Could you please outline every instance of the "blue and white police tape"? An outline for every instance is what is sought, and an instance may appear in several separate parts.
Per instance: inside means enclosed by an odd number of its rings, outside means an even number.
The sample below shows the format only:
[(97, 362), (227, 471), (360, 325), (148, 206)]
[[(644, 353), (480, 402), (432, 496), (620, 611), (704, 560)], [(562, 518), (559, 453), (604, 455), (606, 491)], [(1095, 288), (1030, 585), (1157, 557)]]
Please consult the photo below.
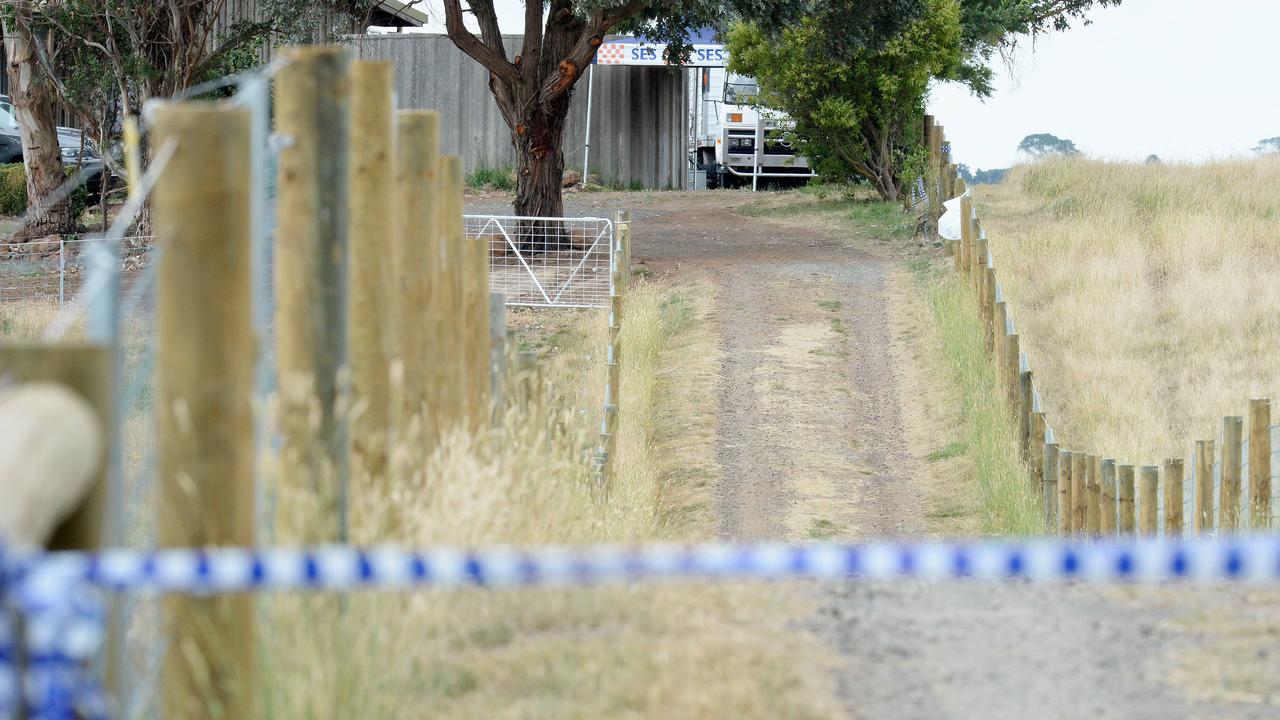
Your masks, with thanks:
[(1142, 582), (1280, 580), (1280, 536), (1235, 536), (1224, 538), (995, 541), (843, 544), (715, 544), (464, 549), (327, 546), (308, 548), (227, 548), (16, 554), (0, 552), (0, 601), (23, 616), (22, 650), (28, 665), (19, 681), (15, 663), (18, 641), (6, 614), (0, 617), (0, 720), (13, 716), (20, 692), (31, 719), (104, 718), (106, 705), (86, 665), (101, 645), (104, 615), (99, 591), (205, 595), (240, 592), (419, 588), (511, 587), (686, 579), (744, 580), (798, 578), (887, 580), (898, 579), (999, 581), (1013, 579)]
[(87, 553), (54, 553), (25, 557), (19, 564), (24, 586), (40, 595), (84, 583), (115, 591), (202, 594), (281, 590), (336, 590), (366, 588), (569, 585), (663, 579), (892, 578), (1001, 580), (1011, 578), (1143, 582), (1187, 580), (1280, 580), (1280, 536), (1239, 536), (1230, 538), (1162, 539), (1111, 539), (1099, 541), (1057, 541), (1051, 540), (838, 544), (728, 544), (559, 547), (464, 549), (328, 546), (260, 549), (219, 548)]

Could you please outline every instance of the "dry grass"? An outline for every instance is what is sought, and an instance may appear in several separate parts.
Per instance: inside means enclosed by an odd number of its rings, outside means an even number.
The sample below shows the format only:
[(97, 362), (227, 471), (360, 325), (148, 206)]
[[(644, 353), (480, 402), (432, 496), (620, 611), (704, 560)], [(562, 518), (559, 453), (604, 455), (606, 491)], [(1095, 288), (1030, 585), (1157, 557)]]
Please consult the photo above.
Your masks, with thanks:
[[(351, 595), (342, 599), (276, 598), (265, 607), (264, 708), (266, 717), (362, 718), (831, 717), (820, 656), (785, 628), (796, 604), (781, 588), (674, 585), (502, 591), (419, 592), (393, 595)], [(513, 412), (491, 438), (478, 441), (457, 435), (422, 465), (405, 486), (359, 498), (353, 510), (355, 538), (416, 544), (575, 543), (691, 539), (709, 534), (706, 494), (715, 471), (709, 444), (714, 432), (715, 342), (704, 320), (709, 304), (705, 287), (668, 288), (642, 284), (627, 296), (623, 334), (623, 394), (617, 477), (606, 495), (594, 490), (583, 460), (593, 438), (603, 376), (604, 319), (596, 313), (516, 314), (511, 320), (524, 344), (545, 354), (547, 378), (558, 393), (562, 432), (549, 444), (541, 426)], [(397, 517), (395, 537), (380, 536), (388, 513)]]
[[(786, 625), (808, 610), (781, 586), (662, 585), (513, 591), (467, 591), (269, 597), (259, 608), (261, 716), (272, 718), (362, 718), (831, 717), (840, 714), (828, 702), (826, 654)], [(352, 536), (355, 541), (466, 545), (576, 543), (701, 539), (713, 535), (708, 496), (717, 472), (714, 462), (716, 346), (706, 316), (711, 305), (708, 286), (640, 285), (627, 296), (623, 335), (623, 401), (617, 477), (605, 496), (593, 486), (586, 459), (595, 443), (604, 383), (605, 318), (601, 312), (513, 313), (510, 320), (523, 347), (539, 350), (558, 419), (554, 442), (547, 435), (548, 425), (513, 410), (488, 437), (454, 436), (430, 457), (416, 457), (414, 447), (401, 447), (412, 460), (404, 484), (352, 494)], [(43, 303), (0, 304), (0, 339), (39, 340), (57, 308)], [(150, 416), (142, 402), (129, 415), (129, 477), (138, 475), (150, 434)], [(130, 703), (135, 717), (154, 705), (151, 663), (142, 663)], [(132, 542), (147, 545), (151, 516), (144, 510), (135, 514)], [(313, 500), (268, 493), (276, 504), (306, 508)], [(154, 617), (136, 620), (139, 632), (154, 630)], [(261, 462), (270, 484), (274, 463), (265, 452)]]
[[(957, 436), (925, 457), (928, 463), (945, 463), (957, 458), (961, 475), (970, 478), (965, 486), (976, 503), (978, 527), (982, 533), (998, 535), (1032, 535), (1043, 531), (1038, 498), (1028, 478), (1030, 473), (1019, 457), (1015, 438), (1017, 425), (1005, 400), (990, 353), (986, 348), (978, 308), (969, 287), (946, 267), (922, 258), (911, 262), (918, 297), (933, 321), (919, 342), (933, 350), (926, 364), (938, 387), (946, 389), (959, 419), (953, 431)], [(944, 520), (948, 514), (962, 516), (968, 512), (966, 502), (955, 502), (950, 506), (933, 509)]]
[(1020, 334), (1063, 448), (1087, 448), (1131, 462), (1153, 462), (1163, 458), (1189, 456), (1192, 440), (1217, 436), (1223, 414), (1242, 415), (1249, 397), (1280, 393), (1280, 366), (1270, 352), (1280, 341), (1280, 191), (1280, 157), (1202, 165), (1144, 165), (1065, 159), (1019, 168), (1000, 186), (978, 188), (977, 202)]

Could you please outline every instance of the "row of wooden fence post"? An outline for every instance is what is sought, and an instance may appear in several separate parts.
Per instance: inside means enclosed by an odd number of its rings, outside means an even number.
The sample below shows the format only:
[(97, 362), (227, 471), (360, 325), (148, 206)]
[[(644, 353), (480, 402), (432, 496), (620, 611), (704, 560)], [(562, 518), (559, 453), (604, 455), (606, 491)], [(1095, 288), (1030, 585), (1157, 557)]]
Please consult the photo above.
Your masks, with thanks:
[[(1187, 522), (1183, 509), (1184, 459), (1166, 458), (1162, 466), (1121, 464), (1096, 454), (1067, 449), (1053, 434), (1038, 397), (1033, 376), (1012, 317), (1009, 301), (999, 284), (993, 254), (963, 180), (957, 177), (942, 126), (926, 115), (924, 126), (930, 173), (938, 179), (930, 184), (931, 218), (935, 224), (941, 213), (943, 200), (960, 195), (961, 237), (946, 244), (955, 266), (971, 285), (981, 318), (984, 337), (1002, 391), (1014, 416), (1018, 445), (1032, 477), (1040, 486), (1047, 532), (1093, 536), (1117, 533), (1180, 534)], [(1197, 441), (1192, 524), (1197, 532), (1270, 529), (1271, 519), (1271, 420), (1269, 399), (1259, 398), (1248, 401), (1248, 497), (1243, 499), (1242, 451), (1246, 419), (1235, 415), (1224, 418), (1220, 446), (1220, 482), (1214, 485), (1214, 440)], [(1240, 517), (1241, 501), (1247, 501), (1248, 513)], [(1163, 519), (1157, 512), (1163, 498)]]
[[(293, 543), (341, 542), (348, 538), (347, 493), (385, 492), (395, 443), (426, 455), (453, 429), (474, 430), (489, 422), (491, 348), (487, 248), (465, 239), (462, 221), (462, 170), (459, 158), (439, 156), (440, 115), (432, 111), (394, 111), (390, 63), (352, 62), (341, 47), (285, 48), (275, 88), (276, 131), (280, 142), (275, 270), (275, 360), (279, 370), (280, 476), (277, 539)], [(255, 343), (250, 320), (249, 120), (246, 111), (222, 104), (186, 102), (158, 106), (152, 143), (174, 142), (176, 149), (152, 198), (157, 243), (162, 250), (157, 278), (156, 397), (161, 546), (254, 545), (254, 441), (251, 405)], [(227, 717), (254, 717), (253, 606), (246, 595), (212, 599), (166, 598), (165, 716), (205, 718), (213, 707)]]
[[(440, 113), (394, 109), (391, 63), (351, 60), (343, 47), (283, 48), (274, 90), (275, 127), (279, 150), (274, 261), (275, 348), (262, 348), (252, 317), (253, 246), (253, 134), (251, 110), (225, 102), (166, 102), (154, 107), (150, 146), (173, 149), (150, 198), (156, 247), (154, 403), (157, 489), (157, 544), (161, 547), (255, 546), (258, 453), (277, 453), (276, 539), (289, 543), (341, 543), (349, 537), (348, 494), (385, 493), (409, 448), (424, 458), (452, 431), (477, 433), (489, 424), (500, 392), (544, 419), (547, 400), (535, 354), (511, 363), (501, 297), (489, 294), (488, 245), (466, 239), (463, 221), (463, 173), (460, 158), (439, 155)], [(254, 656), (254, 609), (249, 595), (212, 598), (171, 596), (163, 599), (165, 644), (160, 705), (165, 717), (255, 717), (258, 672)], [(112, 347), (94, 345), (0, 346), (0, 374), (19, 383), (53, 380), (86, 400), (109, 438), (115, 429)], [(615, 461), (619, 420), (622, 301), (630, 271), (630, 216), (622, 213), (616, 224), (610, 317), (608, 380), (601, 448), (605, 484)], [(102, 545), (106, 500), (103, 458), (83, 458), (95, 471), (69, 519), (61, 523), (49, 547), (87, 549)], [(255, 367), (260, 352), (273, 356), (279, 372), (279, 445), (258, 447), (254, 419)], [(91, 454), (88, 434), (80, 433), (76, 453)], [(59, 398), (37, 387), (34, 396)]]

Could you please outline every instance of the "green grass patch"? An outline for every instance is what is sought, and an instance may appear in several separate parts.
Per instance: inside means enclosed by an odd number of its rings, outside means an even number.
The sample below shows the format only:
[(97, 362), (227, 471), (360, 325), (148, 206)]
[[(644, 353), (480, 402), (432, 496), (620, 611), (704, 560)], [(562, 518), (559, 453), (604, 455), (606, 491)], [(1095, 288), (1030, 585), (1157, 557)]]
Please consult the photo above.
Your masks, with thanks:
[(467, 186), (474, 189), (489, 189), (503, 191), (512, 191), (515, 186), (513, 169), (509, 167), (503, 168), (481, 168), (470, 174), (466, 179)]
[(953, 441), (942, 448), (929, 453), (926, 457), (927, 461), (932, 462), (937, 462), (962, 455), (968, 450), (968, 445), (962, 441)]
[(968, 517), (975, 512), (972, 508), (956, 505), (938, 508), (937, 510), (926, 512), (926, 518), (931, 519), (951, 519)]
[(809, 350), (809, 353), (816, 356), (842, 359), (846, 359), (850, 356), (847, 350), (832, 350), (824, 348), (817, 348)]
[(824, 300), (817, 303), (820, 308), (830, 312), (835, 312), (840, 310), (842, 306), (842, 302), (835, 300)]
[(813, 521), (808, 531), (808, 535), (810, 539), (828, 539), (838, 535), (841, 531), (840, 526), (830, 520), (824, 518), (820, 518)]
[(883, 201), (866, 197), (864, 192), (832, 189), (831, 185), (816, 188), (804, 188), (783, 193), (781, 202), (753, 203), (736, 208), (736, 212), (746, 216), (786, 218), (821, 215), (838, 220), (862, 233), (882, 239), (907, 240), (913, 236), (915, 228), (915, 217), (904, 210), (900, 203)]
[(953, 273), (938, 270), (926, 260), (920, 259), (910, 264), (916, 284), (933, 316), (938, 332), (939, 350), (951, 383), (957, 389), (962, 408), (961, 438), (931, 456), (964, 447), (973, 459), (973, 480), (981, 529), (986, 533), (1000, 535), (1031, 535), (1044, 533), (1038, 494), (1033, 489), (1028, 470), (1020, 460), (1015, 439), (1016, 424), (1012, 413), (1004, 402), (994, 366), (985, 345), (977, 307), (969, 288)]

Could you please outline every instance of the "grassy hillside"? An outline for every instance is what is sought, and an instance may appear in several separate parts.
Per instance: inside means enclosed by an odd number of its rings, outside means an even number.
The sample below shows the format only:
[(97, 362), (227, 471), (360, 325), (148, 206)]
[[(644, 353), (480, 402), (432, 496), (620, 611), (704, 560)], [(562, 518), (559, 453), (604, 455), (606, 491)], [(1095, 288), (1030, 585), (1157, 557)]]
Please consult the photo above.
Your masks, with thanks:
[(1280, 368), (1273, 351), (1280, 343), (1280, 165), (1280, 157), (1202, 165), (1143, 165), (1064, 158), (1015, 169), (1005, 184), (976, 188), (976, 200), (1021, 336), (1061, 440), (1068, 446), (1093, 448), (1130, 461), (1148, 462), (1189, 455), (1193, 439), (1215, 437), (1224, 414), (1243, 414), (1249, 396), (1280, 396)]

